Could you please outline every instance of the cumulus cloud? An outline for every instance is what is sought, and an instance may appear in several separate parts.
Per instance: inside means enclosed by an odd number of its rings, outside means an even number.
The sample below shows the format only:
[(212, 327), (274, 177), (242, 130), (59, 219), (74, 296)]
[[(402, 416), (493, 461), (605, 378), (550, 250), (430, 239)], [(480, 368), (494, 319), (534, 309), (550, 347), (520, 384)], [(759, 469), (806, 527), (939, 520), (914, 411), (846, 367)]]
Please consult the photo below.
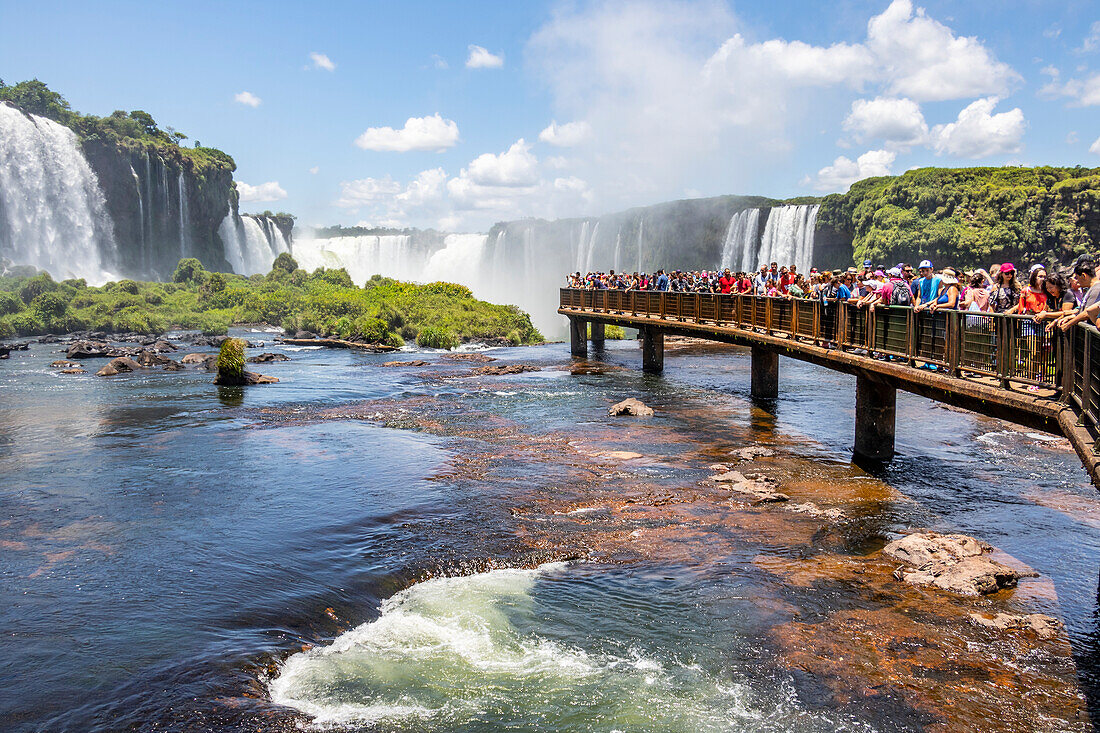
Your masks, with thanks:
[(243, 91), (234, 95), (234, 101), (241, 104), (255, 108), (261, 105), (262, 99), (248, 91)]
[(340, 183), (341, 193), (336, 202), (337, 206), (349, 209), (357, 209), (365, 205), (388, 200), (403, 190), (401, 185), (395, 182), (389, 175), (382, 178), (364, 178)]
[(1100, 136), (1089, 146), (1089, 152), (1096, 154), (1100, 154)]
[(287, 192), (281, 187), (277, 181), (266, 182), (255, 186), (237, 180), (236, 185), (239, 195), (240, 202), (270, 202), (280, 200), (287, 198)]
[(814, 179), (803, 179), (803, 185), (811, 183), (818, 191), (847, 191), (853, 182), (869, 177), (890, 175), (892, 166), (897, 154), (887, 150), (872, 150), (860, 155), (855, 162), (844, 156), (837, 157), (832, 165), (821, 168)]
[(499, 68), (503, 66), (504, 62), (503, 55), (493, 54), (485, 48), (477, 45), (472, 44), (468, 46), (469, 53), (466, 63), (466, 67), (471, 69), (490, 68)]
[(1068, 105), (1072, 107), (1095, 106), (1100, 104), (1100, 72), (1092, 74), (1083, 78), (1074, 78), (1062, 82), (1059, 70), (1053, 67), (1046, 67), (1041, 72), (1051, 77), (1050, 81), (1039, 89), (1039, 95), (1044, 98), (1051, 99), (1062, 97), (1069, 98)]
[(589, 138), (592, 132), (590, 124), (584, 120), (560, 124), (553, 120), (550, 125), (541, 131), (539, 135), (539, 140), (559, 147), (573, 147), (583, 142)]
[(1090, 53), (1100, 49), (1100, 21), (1096, 21), (1091, 24), (1089, 32), (1083, 40), (1082, 45), (1078, 50), (1079, 53)]
[(446, 59), (441, 56), (437, 54), (432, 54), (430, 58), (434, 67), (440, 70), (445, 70), (449, 68), (449, 65)]
[(961, 158), (981, 158), (995, 155), (1018, 152), (1022, 146), (1022, 139), (1026, 125), (1022, 111), (1018, 107), (1004, 113), (992, 114), (999, 100), (995, 96), (974, 101), (960, 112), (955, 122), (934, 127), (931, 132), (932, 146), (938, 154)]
[(331, 72), (335, 70), (336, 65), (327, 55), (317, 52), (310, 52), (309, 57), (313, 69), (318, 69)]
[(508, 187), (533, 185), (538, 179), (538, 160), (530, 151), (530, 145), (521, 138), (506, 151), (499, 154), (484, 153), (475, 159), (462, 172), (462, 177), (468, 177), (472, 183), (482, 186), (499, 186)]
[(456, 123), (437, 114), (432, 116), (416, 118), (411, 116), (400, 130), (389, 127), (370, 127), (355, 140), (356, 145), (366, 150), (403, 152), (412, 151), (440, 151), (454, 146), (459, 141), (459, 131)]
[(319, 171), (319, 166), (314, 166), (309, 169), (310, 173), (316, 175)]
[(878, 97), (872, 100), (860, 99), (853, 102), (850, 113), (843, 123), (846, 130), (853, 132), (858, 140), (883, 140), (888, 147), (904, 149), (925, 143), (928, 133), (928, 126), (918, 104), (911, 99)]

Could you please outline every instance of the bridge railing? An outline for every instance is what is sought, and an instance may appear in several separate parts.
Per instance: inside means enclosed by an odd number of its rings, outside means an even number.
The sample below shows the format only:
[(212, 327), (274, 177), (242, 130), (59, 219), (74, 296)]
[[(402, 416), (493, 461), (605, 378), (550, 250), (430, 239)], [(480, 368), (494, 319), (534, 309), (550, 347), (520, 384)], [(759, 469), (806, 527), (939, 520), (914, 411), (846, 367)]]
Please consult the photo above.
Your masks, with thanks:
[[(1066, 389), (1069, 383), (1061, 378), (1060, 353), (1069, 350), (1063, 340), (1029, 317), (951, 310), (931, 312), (900, 306), (861, 308), (849, 303), (825, 303), (815, 300), (703, 293), (562, 289), (559, 296), (562, 309), (655, 318), (673, 322), (709, 324), (747, 330), (846, 351), (860, 351), (878, 358), (936, 367), (959, 377), (963, 372), (998, 379), (1005, 388), (1012, 382), (1039, 385), (1056, 390)], [(1075, 367), (1100, 344), (1092, 337), (1074, 343)], [(1100, 401), (1089, 398), (1084, 403), (1100, 412)], [(1100, 384), (1087, 386), (1100, 391)]]

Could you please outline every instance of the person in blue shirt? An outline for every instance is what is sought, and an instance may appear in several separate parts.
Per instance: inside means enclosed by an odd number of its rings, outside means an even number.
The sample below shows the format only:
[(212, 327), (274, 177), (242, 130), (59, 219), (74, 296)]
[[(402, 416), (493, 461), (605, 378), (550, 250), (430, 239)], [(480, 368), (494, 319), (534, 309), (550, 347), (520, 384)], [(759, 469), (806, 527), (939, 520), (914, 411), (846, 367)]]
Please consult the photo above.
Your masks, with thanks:
[(658, 276), (656, 282), (656, 290), (661, 291), (668, 291), (669, 287), (669, 279), (663, 269), (658, 269)]
[(924, 260), (919, 264), (918, 271), (920, 276), (914, 283), (915, 308), (919, 311), (937, 301), (942, 284), (942, 279), (934, 274), (932, 264), (929, 260)]

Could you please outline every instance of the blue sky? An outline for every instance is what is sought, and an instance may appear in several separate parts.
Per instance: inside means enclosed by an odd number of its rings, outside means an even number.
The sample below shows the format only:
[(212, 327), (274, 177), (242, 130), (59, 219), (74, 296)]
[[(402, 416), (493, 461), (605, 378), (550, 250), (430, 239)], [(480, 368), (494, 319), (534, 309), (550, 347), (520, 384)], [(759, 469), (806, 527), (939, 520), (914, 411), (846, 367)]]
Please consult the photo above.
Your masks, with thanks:
[(37, 76), (65, 95), (82, 113), (144, 108), (159, 121), (234, 156), (247, 210), (287, 210), (307, 224), (358, 223), (483, 230), (499, 219), (593, 214), (675, 198), (732, 193), (786, 196), (844, 190), (854, 179), (926, 165), (1044, 164), (1100, 166), (1100, 3), (1077, 0), (769, 2), (578, 2), (192, 3), (31, 3), (0, 0), (0, 77), (9, 83)]

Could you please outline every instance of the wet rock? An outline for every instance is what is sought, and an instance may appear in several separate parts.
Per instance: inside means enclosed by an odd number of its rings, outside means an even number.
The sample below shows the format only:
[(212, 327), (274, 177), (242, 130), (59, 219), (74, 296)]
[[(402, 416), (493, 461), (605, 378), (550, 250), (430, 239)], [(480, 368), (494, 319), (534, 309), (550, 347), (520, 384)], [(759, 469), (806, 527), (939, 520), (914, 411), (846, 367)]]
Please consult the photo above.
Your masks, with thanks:
[(73, 343), (69, 346), (66, 352), (66, 358), (71, 359), (103, 358), (107, 357), (111, 348), (109, 344), (103, 341), (80, 340)]
[(797, 504), (793, 503), (786, 505), (786, 509), (799, 513), (811, 516), (832, 519), (838, 519), (844, 516), (843, 511), (837, 508), (825, 509), (811, 502), (806, 502)]
[(429, 362), (421, 360), (416, 360), (412, 361), (390, 361), (382, 364), (383, 367), (420, 367), (429, 365)]
[(710, 477), (712, 481), (722, 484), (731, 491), (746, 496), (754, 503), (767, 503), (786, 502), (791, 497), (776, 490), (778, 485), (775, 481), (761, 474), (746, 476), (736, 470)]
[(153, 350), (143, 349), (133, 356), (139, 364), (146, 367), (163, 365), (171, 361), (170, 359), (161, 355)]
[(485, 363), (496, 361), (497, 359), (488, 355), (479, 353), (449, 353), (442, 355), (444, 359), (459, 361), (463, 361)]
[(993, 593), (1003, 588), (1016, 586), (1019, 578), (1029, 575), (985, 557), (993, 548), (972, 537), (959, 534), (945, 535), (933, 532), (918, 532), (889, 543), (883, 550), (884, 554), (911, 566), (898, 568), (894, 577), (914, 585), (930, 585), (959, 594), (972, 596)]
[(293, 339), (315, 339), (318, 337), (314, 333), (302, 330), (295, 332)]
[(498, 365), (500, 366), (488, 365), (474, 369), (472, 375), (485, 376), (483, 375), (494, 376), (523, 373), (528, 372), (542, 371), (542, 367), (525, 364)]
[(610, 407), (608, 411), (609, 416), (637, 416), (642, 417), (654, 415), (654, 410), (635, 398), (629, 398)]
[(202, 363), (212, 356), (211, 355), (198, 353), (191, 353), (184, 356), (181, 360), (181, 364), (198, 364)]
[(289, 357), (281, 353), (264, 352), (256, 356), (248, 357), (245, 361), (252, 363), (264, 363), (278, 361), (290, 361)]
[(113, 376), (118, 374), (131, 372), (143, 368), (139, 363), (128, 357), (119, 357), (114, 359), (97, 372), (95, 376)]
[(62, 339), (58, 336), (53, 334), (48, 334), (43, 336), (38, 339), (38, 343), (47, 344), (55, 343), (59, 343)]
[(248, 386), (262, 384), (272, 384), (280, 382), (277, 378), (247, 371), (244, 371), (240, 377), (236, 378), (231, 377), (219, 373), (214, 380), (214, 384), (221, 386)]
[(66, 368), (59, 371), (60, 374), (72, 375), (73, 374), (83, 374), (88, 373), (84, 369), (77, 367), (72, 368)]
[(165, 371), (180, 371), (184, 369), (183, 365), (178, 362), (170, 360), (167, 360), (163, 366)]
[(1063, 623), (1054, 617), (1043, 614), (1030, 614), (1020, 615), (1001, 613), (989, 615), (981, 613), (971, 613), (970, 618), (976, 623), (999, 631), (1018, 630), (1030, 631), (1044, 639), (1054, 638), (1061, 632), (1064, 627)]
[(49, 367), (58, 368), (77, 368), (81, 366), (79, 363), (73, 361), (63, 360), (58, 360), (51, 363)]
[(643, 457), (643, 455), (639, 453), (628, 451), (608, 451), (600, 454), (601, 456), (611, 458), (618, 460), (635, 460)]
[(733, 451), (732, 456), (738, 459), (748, 461), (760, 457), (771, 457), (775, 455), (775, 450), (761, 446), (750, 446)]
[(166, 340), (157, 340), (152, 345), (153, 350), (159, 352), (173, 352), (178, 350), (178, 347)]
[(10, 359), (10, 348), (5, 346), (0, 346), (0, 359)]
[(29, 349), (30, 342), (20, 342), (6, 345), (6, 347), (12, 351), (25, 351)]

